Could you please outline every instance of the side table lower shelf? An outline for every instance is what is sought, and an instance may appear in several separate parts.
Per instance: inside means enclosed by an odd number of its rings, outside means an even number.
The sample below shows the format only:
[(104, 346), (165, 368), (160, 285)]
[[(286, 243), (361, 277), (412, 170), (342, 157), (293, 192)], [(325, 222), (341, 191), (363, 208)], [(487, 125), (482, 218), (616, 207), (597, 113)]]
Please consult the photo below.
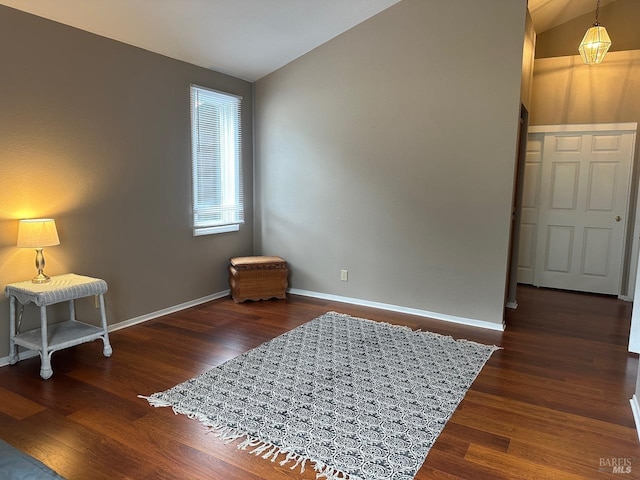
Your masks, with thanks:
[[(42, 352), (42, 329), (38, 328), (25, 332), (19, 334), (14, 337), (15, 344), (25, 347), (31, 350), (38, 351), (42, 357), (49, 357), (56, 351), (98, 339), (103, 339), (104, 345), (103, 355), (108, 358), (112, 353), (112, 349), (108, 341), (107, 333), (104, 329), (75, 320), (67, 321), (48, 325), (47, 331), (48, 343), (46, 352)], [(51, 376), (52, 371), (46, 371), (46, 366), (41, 373), (42, 378), (47, 378)]]
[[(78, 321), (70, 320), (68, 321), (48, 325), (48, 351), (54, 351), (88, 342), (102, 337), (105, 334), (104, 329)], [(13, 338), (16, 344), (32, 350), (42, 351), (41, 336), (41, 328), (40, 328), (18, 334)]]

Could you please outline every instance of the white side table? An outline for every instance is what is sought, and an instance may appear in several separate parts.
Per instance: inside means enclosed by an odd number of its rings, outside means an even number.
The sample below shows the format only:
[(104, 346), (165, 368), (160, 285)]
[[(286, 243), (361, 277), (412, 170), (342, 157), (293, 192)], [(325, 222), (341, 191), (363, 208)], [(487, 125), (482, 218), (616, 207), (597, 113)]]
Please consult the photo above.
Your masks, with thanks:
[[(17, 345), (39, 352), (41, 359), (40, 376), (46, 380), (54, 374), (51, 365), (51, 356), (55, 351), (102, 338), (104, 346), (103, 353), (105, 357), (111, 356), (112, 352), (108, 336), (104, 299), (103, 295), (108, 289), (107, 284), (104, 280), (73, 274), (67, 274), (51, 277), (51, 281), (43, 284), (36, 284), (29, 281), (19, 282), (7, 285), (4, 293), (10, 300), (10, 349), (9, 362), (14, 365), (18, 360)], [(98, 295), (101, 320), (101, 328), (76, 321), (74, 299)], [(41, 328), (20, 333), (20, 325), (24, 306), (31, 302), (40, 307)], [(69, 321), (48, 325), (46, 307), (64, 301), (69, 301)], [(16, 326), (16, 299), (21, 305), (20, 319)]]

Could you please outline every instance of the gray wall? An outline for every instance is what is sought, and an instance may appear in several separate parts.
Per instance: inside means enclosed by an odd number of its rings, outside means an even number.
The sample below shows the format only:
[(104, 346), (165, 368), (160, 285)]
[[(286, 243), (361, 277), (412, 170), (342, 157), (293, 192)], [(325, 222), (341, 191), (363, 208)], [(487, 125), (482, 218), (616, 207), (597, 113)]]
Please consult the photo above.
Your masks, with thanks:
[[(230, 256), (251, 254), (253, 246), (252, 177), (252, 85), (253, 84), (0, 6), (0, 57), (3, 61), (0, 83), (0, 285), (31, 278), (34, 274), (35, 251), (15, 247), (18, 218), (48, 216), (57, 221), (61, 245), (45, 249), (48, 275), (71, 272), (104, 278), (109, 283), (108, 320), (112, 324), (228, 289), (225, 267)], [(190, 82), (243, 96), (243, 142), (247, 223), (236, 233), (193, 238), (191, 227), (191, 188), (189, 94)], [(8, 303), (2, 295), (0, 311), (0, 359), (8, 354)], [(26, 323), (33, 323), (35, 309), (27, 312)]]
[[(290, 286), (300, 289), (396, 305), (499, 324), (503, 316), (512, 193), (520, 99), (523, 39), (525, 34), (526, 1), (404, 0), (261, 80), (256, 83), (256, 252), (284, 256), (291, 264)], [(340, 269), (349, 269), (349, 282), (340, 282)]]

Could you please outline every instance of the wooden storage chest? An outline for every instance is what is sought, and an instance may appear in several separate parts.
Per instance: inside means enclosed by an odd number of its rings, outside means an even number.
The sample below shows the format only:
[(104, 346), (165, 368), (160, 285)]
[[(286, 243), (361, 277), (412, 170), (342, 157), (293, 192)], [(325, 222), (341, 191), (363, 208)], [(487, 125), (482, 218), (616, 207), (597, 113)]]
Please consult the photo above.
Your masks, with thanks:
[(264, 300), (274, 298), (282, 299), (286, 298), (286, 289), (288, 285), (288, 266), (285, 260), (276, 256), (249, 256), (247, 257), (237, 257), (230, 259), (229, 272), (229, 283), (233, 300), (237, 303), (249, 300)]

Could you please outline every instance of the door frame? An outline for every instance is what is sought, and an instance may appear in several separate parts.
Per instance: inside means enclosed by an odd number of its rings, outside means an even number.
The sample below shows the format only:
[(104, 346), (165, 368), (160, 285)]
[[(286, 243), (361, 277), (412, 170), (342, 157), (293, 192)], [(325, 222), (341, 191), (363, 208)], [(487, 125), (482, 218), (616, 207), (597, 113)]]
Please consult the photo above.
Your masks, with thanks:
[(517, 295), (517, 284), (519, 251), (524, 175), (528, 136), (529, 132), (529, 113), (524, 104), (521, 104), (519, 123), (516, 162), (516, 167), (514, 173), (514, 188), (512, 200), (512, 209), (510, 230), (509, 249), (505, 298), (505, 307), (512, 309), (518, 308)]
[[(635, 173), (635, 151), (638, 122), (624, 122), (618, 123), (571, 124), (557, 125), (539, 125), (529, 126), (528, 134), (540, 133), (544, 134), (555, 133), (574, 133), (581, 134), (597, 132), (621, 132), (633, 135), (631, 151), (631, 158), (629, 188), (625, 217), (626, 218), (625, 235), (623, 241), (623, 260), (621, 272), (621, 290), (617, 298), (628, 301), (633, 301), (637, 271), (640, 246), (640, 210), (636, 207), (640, 206), (640, 191)], [(636, 212), (635, 218), (631, 218), (629, 212), (633, 211), (632, 202)], [(638, 192), (636, 200), (632, 195), (634, 191)], [(633, 232), (632, 239), (629, 238), (629, 232)], [(542, 157), (542, 164), (546, 160)], [(629, 240), (632, 241), (629, 247)]]

